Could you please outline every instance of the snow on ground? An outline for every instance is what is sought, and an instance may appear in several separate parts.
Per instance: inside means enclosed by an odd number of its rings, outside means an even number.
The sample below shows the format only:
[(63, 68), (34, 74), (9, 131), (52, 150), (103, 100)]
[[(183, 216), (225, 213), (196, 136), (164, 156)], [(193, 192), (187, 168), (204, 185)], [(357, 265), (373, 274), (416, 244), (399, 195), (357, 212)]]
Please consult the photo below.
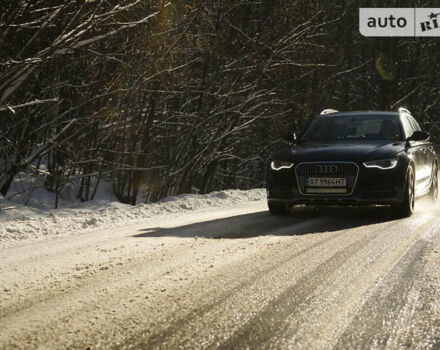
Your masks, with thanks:
[[(265, 200), (266, 194), (264, 189), (255, 189), (247, 191), (233, 190), (219, 191), (204, 195), (190, 194), (166, 198), (156, 203), (131, 206), (108, 200), (96, 200), (69, 208), (64, 208), (56, 211), (17, 204), (15, 209), (0, 212), (0, 248), (24, 243), (29, 241), (42, 240), (48, 237), (72, 235), (73, 234), (99, 230), (111, 227), (119, 227), (162, 216), (177, 215), (191, 211), (200, 211), (217, 207), (225, 207), (257, 201)], [(12, 203), (0, 197), (0, 208)]]
[[(26, 212), (32, 215), (39, 214), (43, 214), (49, 210), (54, 209), (56, 196), (54, 192), (48, 191), (45, 185), (45, 178), (36, 176), (22, 172), (13, 181), (5, 199), (0, 196), (0, 208), (5, 205), (5, 201), (10, 205), (15, 205), (20, 208), (20, 212)], [(66, 184), (60, 194), (58, 202), (58, 208), (60, 209), (83, 205), (78, 197), (79, 180)], [(111, 205), (118, 201), (116, 197), (113, 193), (112, 186), (108, 181), (101, 181), (94, 197), (93, 202), (96, 206)], [(142, 197), (143, 193), (139, 194), (138, 203), (144, 203), (146, 199)], [(46, 166), (40, 165), (43, 172)], [(90, 206), (90, 202), (88, 202), (87, 206)]]

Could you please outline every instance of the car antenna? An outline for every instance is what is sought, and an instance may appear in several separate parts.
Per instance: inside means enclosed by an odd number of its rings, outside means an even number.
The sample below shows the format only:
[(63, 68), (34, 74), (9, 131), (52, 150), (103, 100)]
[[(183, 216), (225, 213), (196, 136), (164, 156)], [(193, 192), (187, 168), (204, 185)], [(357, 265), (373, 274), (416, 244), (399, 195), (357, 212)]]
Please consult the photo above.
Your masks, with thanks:
[(333, 109), (327, 109), (323, 110), (320, 114), (321, 115), (326, 115), (331, 114), (338, 113), (338, 111)]
[(410, 114), (408, 115), (412, 115), (410, 111), (407, 109), (402, 107), (401, 106), (398, 110), (400, 114), (405, 113)]

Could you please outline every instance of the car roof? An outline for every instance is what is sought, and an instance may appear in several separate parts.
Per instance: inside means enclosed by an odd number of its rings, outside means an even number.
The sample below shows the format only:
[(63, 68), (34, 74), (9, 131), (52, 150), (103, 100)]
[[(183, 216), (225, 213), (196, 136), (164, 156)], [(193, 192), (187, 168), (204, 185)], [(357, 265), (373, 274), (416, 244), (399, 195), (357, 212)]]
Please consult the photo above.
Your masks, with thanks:
[(317, 118), (321, 118), (342, 117), (363, 116), (372, 116), (376, 115), (393, 117), (398, 116), (399, 116), (399, 112), (391, 111), (350, 111), (348, 112), (338, 112), (322, 115), (317, 116)]

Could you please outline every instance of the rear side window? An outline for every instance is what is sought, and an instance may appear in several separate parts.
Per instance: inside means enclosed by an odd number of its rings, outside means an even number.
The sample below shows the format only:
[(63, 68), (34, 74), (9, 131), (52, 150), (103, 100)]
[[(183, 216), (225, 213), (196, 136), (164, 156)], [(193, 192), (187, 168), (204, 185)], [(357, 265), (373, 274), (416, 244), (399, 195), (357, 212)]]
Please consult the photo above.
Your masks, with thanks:
[(409, 120), (407, 115), (405, 113), (401, 118), (402, 124), (406, 138), (411, 137), (414, 132), (415, 131)]
[(420, 131), (421, 129), (418, 123), (414, 118), (415, 117), (413, 117), (409, 115), (408, 117), (410, 122), (412, 126), (415, 131)]

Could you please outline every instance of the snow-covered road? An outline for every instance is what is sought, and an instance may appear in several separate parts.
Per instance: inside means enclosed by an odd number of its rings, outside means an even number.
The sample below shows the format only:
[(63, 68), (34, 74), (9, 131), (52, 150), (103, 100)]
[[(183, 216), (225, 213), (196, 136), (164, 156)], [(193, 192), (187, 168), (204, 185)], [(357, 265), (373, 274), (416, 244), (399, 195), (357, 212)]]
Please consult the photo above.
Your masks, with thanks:
[[(48, 234), (41, 240), (30, 233), (18, 240), (12, 229), (5, 231), (0, 257), (0, 349), (55, 349), (95, 349), (108, 348), (183, 349), (218, 348), (224, 349), (353, 348), (435, 348), (440, 346), (440, 221), (438, 210), (419, 210), (410, 219), (394, 220), (388, 210), (383, 208), (295, 208), (291, 217), (270, 217), (261, 190), (255, 190), (246, 198), (220, 201), (206, 205), (199, 203), (183, 210), (158, 211), (156, 215), (134, 216), (131, 220), (117, 221), (114, 228), (105, 219), (92, 230), (89, 224), (82, 229), (72, 225), (68, 234)], [(67, 215), (59, 223), (70, 220)]]

